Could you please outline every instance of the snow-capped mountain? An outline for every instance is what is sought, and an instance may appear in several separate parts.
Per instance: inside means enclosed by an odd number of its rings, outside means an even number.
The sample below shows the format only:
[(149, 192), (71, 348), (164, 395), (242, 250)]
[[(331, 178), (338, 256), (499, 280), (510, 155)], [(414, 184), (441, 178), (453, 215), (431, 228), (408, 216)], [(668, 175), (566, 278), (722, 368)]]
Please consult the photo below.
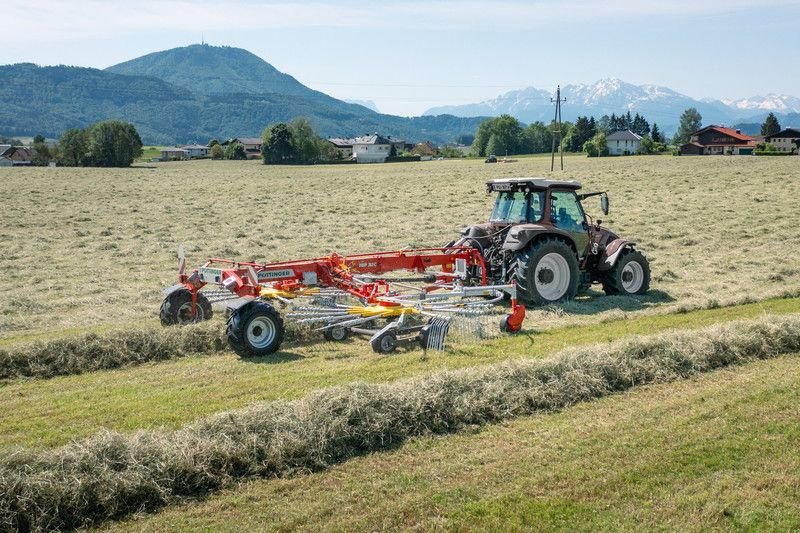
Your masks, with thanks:
[(755, 111), (765, 110), (768, 111), (774, 111), (786, 113), (800, 113), (800, 98), (787, 95), (769, 94), (763, 96), (757, 96), (735, 100), (727, 100), (723, 99), (722, 102), (731, 107), (742, 110)]
[[(616, 78), (609, 78), (590, 84), (567, 85), (561, 88), (561, 96), (567, 100), (562, 106), (562, 116), (564, 120), (573, 120), (580, 116), (592, 115), (599, 119), (602, 115), (620, 114), (629, 111), (642, 114), (652, 123), (658, 123), (663, 132), (673, 130), (678, 124), (681, 113), (688, 107), (694, 107), (702, 114), (704, 123), (722, 123), (731, 124), (742, 119), (753, 119), (761, 112), (774, 111), (784, 113), (796, 111), (800, 108), (800, 99), (788, 96), (769, 95), (728, 102), (710, 99), (699, 100), (677, 92), (669, 88), (655, 85), (635, 85)], [(542, 121), (547, 122), (553, 119), (554, 106), (551, 102), (552, 92), (530, 87), (522, 90), (511, 91), (496, 98), (475, 104), (437, 107), (426, 111), (425, 115), (451, 114), (457, 116), (496, 116), (502, 114), (509, 114), (524, 122)]]

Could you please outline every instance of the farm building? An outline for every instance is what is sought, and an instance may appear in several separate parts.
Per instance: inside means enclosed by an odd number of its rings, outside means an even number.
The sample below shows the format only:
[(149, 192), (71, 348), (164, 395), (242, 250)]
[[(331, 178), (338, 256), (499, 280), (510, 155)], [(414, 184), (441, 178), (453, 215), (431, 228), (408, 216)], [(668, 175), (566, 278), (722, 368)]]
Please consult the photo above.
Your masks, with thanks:
[(0, 159), (5, 161), (0, 162), (0, 166), (24, 166), (31, 165), (32, 154), (30, 148), (20, 147), (16, 147), (8, 145), (2, 145), (0, 148)]
[(794, 152), (800, 154), (800, 128), (785, 128), (785, 129), (773, 135), (765, 137), (766, 142), (770, 143), (780, 152)]
[(185, 145), (180, 147), (180, 148), (189, 152), (188, 157), (191, 158), (207, 157), (209, 154), (209, 147), (204, 145), (194, 144), (192, 145)]
[(612, 133), (607, 136), (607, 142), (608, 150), (610, 155), (626, 155), (635, 154), (639, 152), (642, 137), (628, 129), (623, 131), (617, 131)]
[(355, 156), (358, 163), (384, 163), (389, 156), (391, 149), (391, 140), (374, 133), (354, 139), (353, 150)]
[(353, 145), (355, 140), (351, 138), (329, 138), (328, 140), (338, 151), (342, 159), (351, 159), (354, 155)]
[(184, 160), (189, 159), (190, 152), (188, 150), (181, 148), (174, 147), (172, 148), (166, 148), (160, 151), (161, 155), (161, 160), (163, 161)]
[(752, 155), (756, 142), (754, 138), (744, 134), (740, 130), (736, 130), (722, 126), (710, 125), (693, 132), (690, 138), (690, 142), (680, 146), (680, 155)]

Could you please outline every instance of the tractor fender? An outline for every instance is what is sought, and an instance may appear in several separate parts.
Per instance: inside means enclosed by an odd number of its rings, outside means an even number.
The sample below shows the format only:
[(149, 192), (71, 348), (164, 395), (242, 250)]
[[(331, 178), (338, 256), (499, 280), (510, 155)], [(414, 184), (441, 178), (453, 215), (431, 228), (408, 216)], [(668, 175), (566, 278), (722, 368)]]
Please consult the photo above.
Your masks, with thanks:
[(634, 243), (630, 241), (621, 238), (617, 238), (609, 243), (604, 249), (598, 262), (598, 271), (604, 272), (613, 268), (620, 256), (621, 252), (627, 248), (633, 248)]
[(557, 236), (563, 239), (574, 249), (576, 248), (574, 241), (569, 233), (558, 228), (536, 224), (521, 224), (512, 227), (509, 231), (503, 244), (502, 250), (515, 251), (522, 250), (539, 237), (547, 235)]

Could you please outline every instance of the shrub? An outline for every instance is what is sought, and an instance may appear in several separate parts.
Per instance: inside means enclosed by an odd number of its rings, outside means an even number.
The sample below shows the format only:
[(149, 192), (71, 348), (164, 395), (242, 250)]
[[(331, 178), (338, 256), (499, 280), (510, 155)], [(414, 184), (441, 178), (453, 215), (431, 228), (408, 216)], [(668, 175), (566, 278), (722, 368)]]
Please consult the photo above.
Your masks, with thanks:
[(15, 452), (0, 467), (0, 529), (46, 529), (82, 527), (96, 521), (154, 509), (183, 498), (200, 496), (248, 476), (274, 476), (321, 469), (354, 456), (396, 446), (411, 436), (447, 433), (531, 413), (565, 408), (575, 403), (626, 390), (634, 386), (673, 381), (721, 367), (800, 351), (800, 317), (774, 317), (681, 333), (673, 333), (569, 350), (546, 360), (523, 359), (484, 367), (442, 372), (388, 384), (370, 385), (359, 383), (316, 392), (301, 400), (263, 403), (244, 409), (221, 413), (175, 431), (141, 431), (131, 434), (104, 432), (95, 437), (43, 453)]

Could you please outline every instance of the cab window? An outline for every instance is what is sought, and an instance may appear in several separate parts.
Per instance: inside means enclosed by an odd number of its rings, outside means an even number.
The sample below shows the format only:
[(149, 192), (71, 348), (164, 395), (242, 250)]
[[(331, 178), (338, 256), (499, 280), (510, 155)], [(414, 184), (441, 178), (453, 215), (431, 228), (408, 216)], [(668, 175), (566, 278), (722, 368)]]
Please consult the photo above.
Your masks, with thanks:
[(530, 201), (528, 219), (531, 222), (538, 222), (542, 220), (544, 212), (545, 195), (545, 191), (535, 191), (530, 193)]
[(555, 225), (566, 231), (575, 232), (581, 232), (585, 231), (584, 224), (585, 220), (583, 211), (574, 192), (558, 191), (551, 192), (551, 216)]
[(519, 223), (541, 221), (544, 208), (544, 192), (533, 192), (529, 193), (529, 199), (524, 192), (503, 192), (498, 195), (495, 206), (489, 222), (514, 224)]

